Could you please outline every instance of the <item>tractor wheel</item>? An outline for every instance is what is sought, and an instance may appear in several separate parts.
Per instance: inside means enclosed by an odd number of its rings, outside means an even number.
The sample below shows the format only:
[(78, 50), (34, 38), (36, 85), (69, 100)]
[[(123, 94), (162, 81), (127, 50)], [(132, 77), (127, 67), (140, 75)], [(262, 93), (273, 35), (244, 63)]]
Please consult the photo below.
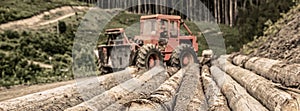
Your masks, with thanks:
[(138, 54), (136, 60), (137, 63), (136, 64), (138, 68), (145, 69), (150, 69), (158, 65), (163, 65), (163, 61), (162, 54), (156, 46), (152, 44), (147, 44), (139, 48)]
[(186, 44), (182, 44), (176, 48), (172, 53), (169, 63), (170, 66), (181, 68), (186, 66), (191, 63), (198, 63), (197, 58), (196, 52), (195, 52), (193, 47), (190, 45)]

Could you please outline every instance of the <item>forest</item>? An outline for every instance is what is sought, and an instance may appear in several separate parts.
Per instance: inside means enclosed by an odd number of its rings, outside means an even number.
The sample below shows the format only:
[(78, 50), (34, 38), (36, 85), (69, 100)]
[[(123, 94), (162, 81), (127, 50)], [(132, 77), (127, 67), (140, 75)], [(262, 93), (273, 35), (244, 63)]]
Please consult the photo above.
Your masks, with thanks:
[[(166, 14), (179, 15), (187, 20), (192, 21), (199, 21), (214, 22), (228, 27), (228, 30), (238, 30), (239, 34), (234, 34), (230, 33), (226, 35), (237, 35), (233, 37), (240, 42), (238, 44), (234, 44), (230, 43), (225, 45), (228, 47), (234, 47), (227, 52), (237, 51), (245, 44), (251, 41), (256, 37), (263, 35), (264, 29), (273, 23), (280, 18), (282, 13), (286, 13), (292, 6), (299, 4), (299, 0), (78, 0), (90, 4), (94, 4), (99, 7), (104, 9), (121, 8), (135, 14)], [(159, 4), (161, 5), (154, 5)]]

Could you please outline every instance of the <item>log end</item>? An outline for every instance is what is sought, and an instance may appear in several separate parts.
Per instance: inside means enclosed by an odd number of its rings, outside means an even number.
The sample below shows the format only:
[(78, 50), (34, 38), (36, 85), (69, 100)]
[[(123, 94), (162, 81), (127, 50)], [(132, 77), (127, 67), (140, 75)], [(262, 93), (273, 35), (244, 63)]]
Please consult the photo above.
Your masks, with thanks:
[(284, 106), (283, 104), (280, 110), (283, 111), (300, 111), (300, 105), (299, 100), (297, 101), (296, 99), (292, 99), (288, 101), (285, 102), (287, 103), (284, 103)]

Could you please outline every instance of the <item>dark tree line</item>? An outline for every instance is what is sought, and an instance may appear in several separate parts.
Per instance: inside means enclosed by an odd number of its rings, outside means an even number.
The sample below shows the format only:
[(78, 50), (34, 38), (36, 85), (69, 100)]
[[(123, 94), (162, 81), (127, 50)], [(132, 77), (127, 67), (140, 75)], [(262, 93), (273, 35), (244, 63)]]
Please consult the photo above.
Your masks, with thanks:
[[(126, 10), (133, 13), (158, 14), (168, 14), (181, 15), (183, 18), (190, 17), (196, 18), (196, 20), (205, 21), (215, 21), (215, 22), (233, 26), (238, 24), (239, 13), (242, 11), (254, 11), (250, 9), (258, 8), (262, 8), (262, 5), (266, 6), (267, 5), (273, 5), (270, 8), (283, 8), (282, 10), (287, 9), (284, 7), (289, 7), (291, 3), (294, 3), (299, 0), (78, 0), (80, 1), (84, 1), (90, 4), (95, 4), (101, 8), (107, 9), (116, 8), (123, 8), (130, 7)], [(173, 7), (178, 7), (179, 10), (174, 10)], [(207, 6), (208, 11), (204, 11)], [(156, 4), (163, 4), (161, 5), (154, 5)], [(168, 5), (170, 7), (164, 7)]]
[[(270, 20), (272, 24), (280, 18), (282, 13), (286, 13), (293, 6), (299, 4), (299, 0), (80, 0), (86, 2), (89, 4), (95, 4), (101, 8), (107, 9), (116, 8), (123, 8), (127, 7), (127, 12), (142, 14), (140, 13), (149, 14), (168, 14), (179, 15), (183, 18), (193, 21), (214, 21), (217, 23), (236, 28), (239, 30), (239, 38), (243, 38), (239, 42), (243, 44), (253, 40), (255, 36), (259, 36), (263, 35), (263, 31), (266, 26), (265, 23)], [(163, 4), (161, 5), (154, 5), (156, 4)], [(163, 6), (170, 6), (169, 8)], [(208, 12), (206, 9), (207, 6)]]

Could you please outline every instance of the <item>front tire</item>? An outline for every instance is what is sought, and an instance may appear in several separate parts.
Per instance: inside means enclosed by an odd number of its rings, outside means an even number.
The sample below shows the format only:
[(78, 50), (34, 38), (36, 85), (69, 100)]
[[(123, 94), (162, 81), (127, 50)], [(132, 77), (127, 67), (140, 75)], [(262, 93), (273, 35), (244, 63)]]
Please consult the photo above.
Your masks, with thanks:
[(186, 44), (182, 44), (178, 46), (172, 53), (171, 58), (169, 64), (174, 67), (182, 68), (192, 63), (198, 63), (197, 58), (196, 52), (195, 52), (193, 47), (190, 45)]
[(162, 54), (157, 47), (153, 44), (147, 44), (143, 46), (139, 48), (139, 49), (136, 61), (137, 62), (136, 64), (138, 68), (143, 69), (147, 69), (147, 70), (159, 65), (161, 66), (163, 65), (163, 61)]

